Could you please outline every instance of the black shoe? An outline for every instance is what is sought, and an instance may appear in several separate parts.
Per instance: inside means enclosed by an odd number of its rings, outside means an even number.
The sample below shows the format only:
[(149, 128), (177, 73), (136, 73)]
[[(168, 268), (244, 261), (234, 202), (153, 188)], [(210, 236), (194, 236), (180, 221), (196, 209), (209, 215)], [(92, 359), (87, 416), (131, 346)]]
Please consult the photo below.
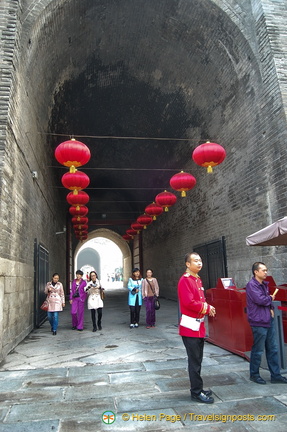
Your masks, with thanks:
[(83, 331), (83, 329), (76, 329), (79, 331)]
[(214, 398), (210, 396), (208, 396), (203, 392), (201, 392), (201, 393), (197, 395), (195, 394), (191, 394), (191, 399), (196, 401), (199, 402), (208, 404), (212, 404), (214, 402)]
[(98, 327), (99, 330), (102, 330), (102, 326), (100, 324)]
[(97, 327), (94, 327), (93, 330), (93, 332), (96, 332), (97, 331)]
[(73, 325), (72, 330), (76, 330), (76, 326), (75, 328)]
[(287, 379), (285, 377), (281, 376), (279, 378), (273, 379), (271, 377), (271, 383), (286, 384), (287, 384)]
[[(260, 376), (256, 377), (257, 376), (250, 376), (250, 380), (258, 384), (266, 384), (266, 381), (262, 378)], [(287, 380), (286, 381), (287, 383)]]
[(210, 390), (202, 390), (202, 391), (206, 396), (210, 396), (214, 393)]
[(53, 335), (56, 335), (58, 333), (55, 331), (53, 331)]

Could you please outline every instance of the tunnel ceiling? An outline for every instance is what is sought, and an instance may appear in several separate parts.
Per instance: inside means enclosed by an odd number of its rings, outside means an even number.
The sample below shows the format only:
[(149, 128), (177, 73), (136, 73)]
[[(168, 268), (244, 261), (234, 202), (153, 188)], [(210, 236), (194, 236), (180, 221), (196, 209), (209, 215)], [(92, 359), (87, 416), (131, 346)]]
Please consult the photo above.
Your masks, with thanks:
[[(51, 100), (49, 107), (48, 145), (54, 150), (59, 143), (73, 136), (83, 142), (90, 148), (92, 156), (90, 162), (80, 169), (89, 175), (91, 182), (86, 191), (90, 195), (89, 210), (89, 230), (106, 226), (122, 234), (153, 200), (157, 194), (165, 189), (171, 190), (168, 179), (183, 168), (192, 173), (197, 169), (191, 159), (192, 149), (207, 139), (217, 140), (222, 130), (226, 108), (232, 109), (231, 102), (234, 98), (242, 98), (242, 88), (248, 85), (249, 77), (247, 72), (235, 73), (235, 68), (249, 53), (244, 43), (240, 51), (235, 40), (243, 39), (238, 30), (212, 2), (207, 0), (125, 1), (76, 0), (60, 2), (61, 8), (54, 7), (47, 13), (45, 31), (38, 34), (38, 57), (43, 56), (46, 84), (47, 100)], [(55, 174), (63, 200), (69, 191), (61, 187), (61, 177), (67, 170), (59, 165), (51, 155)], [(31, 69), (31, 80), (36, 72)]]

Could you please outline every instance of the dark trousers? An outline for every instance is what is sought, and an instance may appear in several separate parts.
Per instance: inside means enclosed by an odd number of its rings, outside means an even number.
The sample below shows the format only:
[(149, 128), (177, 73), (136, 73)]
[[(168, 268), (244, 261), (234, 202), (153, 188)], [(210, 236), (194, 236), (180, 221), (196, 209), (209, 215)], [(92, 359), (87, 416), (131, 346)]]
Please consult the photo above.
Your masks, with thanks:
[(204, 338), (190, 337), (182, 336), (182, 339), (185, 346), (188, 358), (188, 368), (190, 383), (190, 388), (191, 394), (198, 395), (202, 391), (203, 387), (203, 383), (202, 379), (200, 375), (201, 371), (201, 367), (203, 356)]
[(145, 300), (146, 312), (146, 325), (149, 326), (155, 326), (155, 301), (154, 296), (150, 296), (152, 297), (145, 297), (144, 302)]
[(253, 339), (254, 339), (250, 357), (250, 376), (259, 377), (259, 370), (261, 362), (262, 355), (265, 349), (268, 366), (272, 379), (277, 379), (281, 376), (280, 372), (278, 354), (278, 349), (276, 339), (274, 324), (274, 319), (271, 319), (271, 327), (267, 328), (263, 327), (251, 327), (253, 334)]
[[(97, 308), (99, 309), (91, 309), (91, 315), (93, 324), (93, 328), (96, 329), (98, 324), (98, 327), (101, 327), (102, 312), (102, 308)], [(97, 312), (98, 320), (96, 325), (96, 310)]]
[(140, 312), (141, 306), (139, 306), (138, 297), (137, 295), (135, 306), (130, 306), (130, 323), (133, 324), (139, 323), (140, 316)]

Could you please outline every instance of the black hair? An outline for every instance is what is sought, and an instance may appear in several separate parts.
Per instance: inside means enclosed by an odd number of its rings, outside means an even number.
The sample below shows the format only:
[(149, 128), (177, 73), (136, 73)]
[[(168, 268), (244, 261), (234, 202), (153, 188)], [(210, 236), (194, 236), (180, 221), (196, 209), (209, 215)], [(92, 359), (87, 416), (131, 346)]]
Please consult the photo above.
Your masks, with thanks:
[(262, 265), (266, 267), (266, 265), (262, 262), (255, 262), (252, 266), (252, 272), (254, 277), (255, 275), (255, 271), (258, 271), (259, 270), (259, 266)]
[(188, 262), (190, 262), (190, 258), (192, 254), (193, 255), (199, 256), (200, 255), (196, 252), (188, 252), (190, 253), (186, 253), (185, 256), (185, 263)]
[(76, 273), (76, 275), (79, 274), (82, 276), (83, 276), (83, 272), (81, 270), (77, 270)]

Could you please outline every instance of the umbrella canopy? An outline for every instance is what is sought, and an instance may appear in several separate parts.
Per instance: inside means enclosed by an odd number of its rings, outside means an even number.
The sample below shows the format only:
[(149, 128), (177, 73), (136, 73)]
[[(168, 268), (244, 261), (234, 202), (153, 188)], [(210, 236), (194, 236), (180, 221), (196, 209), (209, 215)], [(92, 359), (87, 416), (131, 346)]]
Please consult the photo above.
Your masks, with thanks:
[(249, 246), (270, 246), (287, 245), (287, 217), (283, 217), (285, 218), (280, 219), (272, 224), (250, 235), (246, 239), (246, 244)]

